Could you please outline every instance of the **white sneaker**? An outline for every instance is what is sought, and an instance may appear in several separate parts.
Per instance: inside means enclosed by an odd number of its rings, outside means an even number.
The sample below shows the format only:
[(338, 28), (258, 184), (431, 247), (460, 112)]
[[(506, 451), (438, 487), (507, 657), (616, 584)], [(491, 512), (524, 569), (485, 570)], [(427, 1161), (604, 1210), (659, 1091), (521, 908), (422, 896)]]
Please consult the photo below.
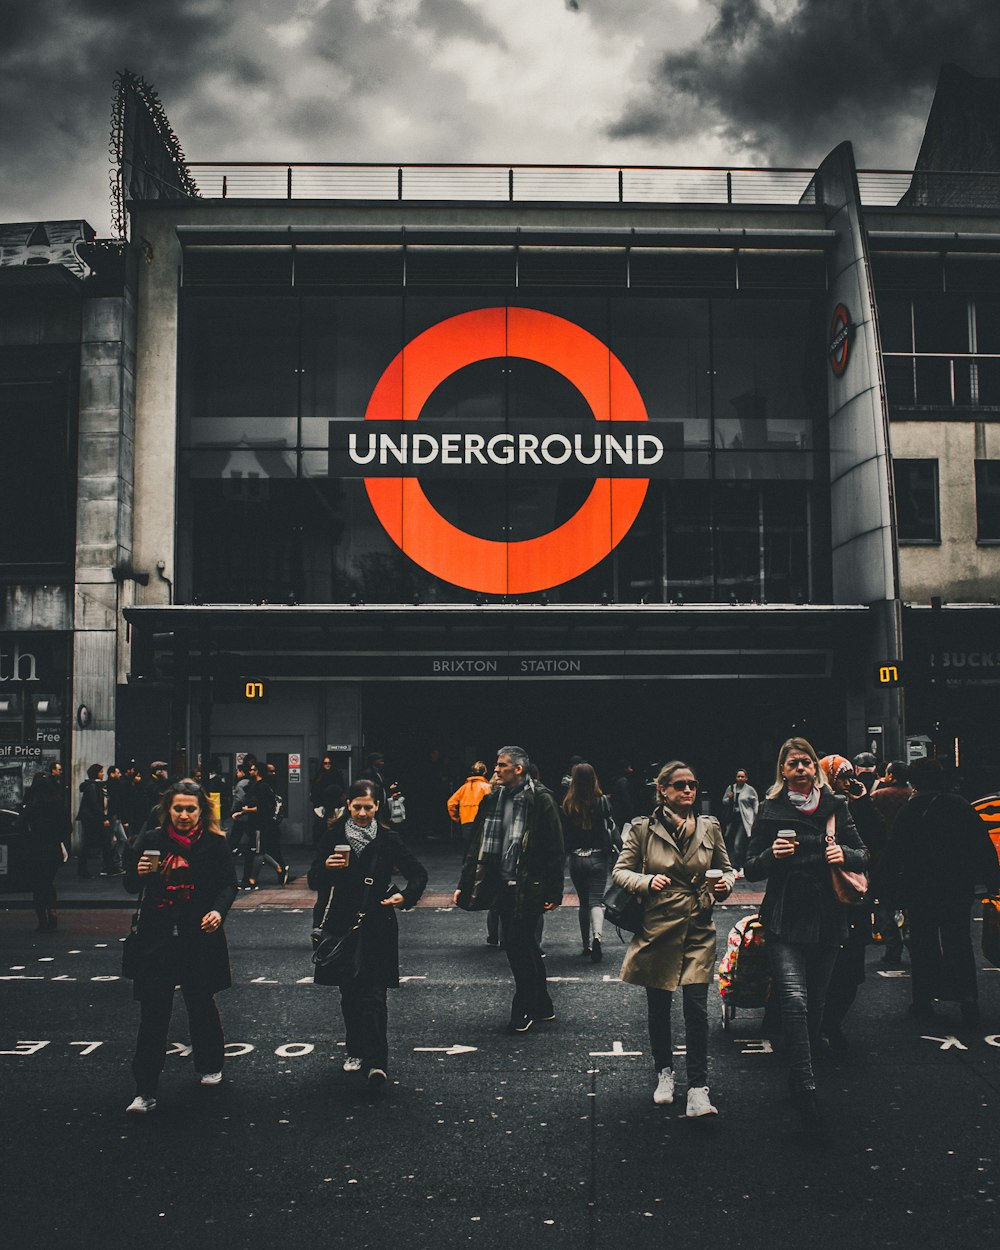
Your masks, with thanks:
[(204, 1086), (215, 1086), (220, 1084), (222, 1080), (222, 1071), (204, 1074), (199, 1077), (199, 1083)]
[(147, 1113), (155, 1109), (157, 1103), (155, 1098), (137, 1095), (126, 1109), (126, 1113), (135, 1113), (142, 1114)]
[(343, 1065), (343, 1070), (346, 1074), (360, 1071), (363, 1065), (360, 1058), (348, 1055), (345, 1059)]
[(719, 1114), (718, 1110), (710, 1103), (708, 1087), (695, 1087), (689, 1089), (687, 1093), (687, 1099), (686, 1116), (693, 1118)]
[(657, 1085), (653, 1097), (654, 1105), (671, 1105), (674, 1100), (674, 1075), (671, 1068), (664, 1068), (659, 1071)]

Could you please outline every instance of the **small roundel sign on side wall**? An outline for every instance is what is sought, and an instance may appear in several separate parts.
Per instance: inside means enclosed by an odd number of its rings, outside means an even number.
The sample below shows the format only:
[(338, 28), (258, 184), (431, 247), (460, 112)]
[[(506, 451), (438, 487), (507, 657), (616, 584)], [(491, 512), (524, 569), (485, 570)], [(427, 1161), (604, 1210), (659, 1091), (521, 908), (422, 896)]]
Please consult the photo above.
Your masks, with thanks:
[[(551, 531), (523, 541), (496, 541), (473, 535), (457, 527), (435, 508), (415, 477), (365, 477), (366, 492), (384, 530), (406, 555), (432, 575), (454, 585), (488, 594), (525, 594), (552, 588), (581, 576), (610, 554), (634, 524), (647, 493), (649, 478), (598, 477), (577, 513)], [(416, 421), (433, 390), (456, 371), (484, 359), (510, 357), (539, 362), (566, 377), (583, 396), (597, 422), (648, 422), (647, 410), (633, 378), (604, 342), (571, 321), (543, 311), (520, 307), (494, 307), (458, 314), (428, 328), (406, 344), (380, 377), (367, 406), (366, 419), (377, 420), (392, 412), (404, 421)]]
[(853, 336), (853, 326), (849, 311), (843, 303), (839, 303), (834, 310), (831, 323), (828, 351), (832, 372), (838, 378), (842, 376), (846, 370)]

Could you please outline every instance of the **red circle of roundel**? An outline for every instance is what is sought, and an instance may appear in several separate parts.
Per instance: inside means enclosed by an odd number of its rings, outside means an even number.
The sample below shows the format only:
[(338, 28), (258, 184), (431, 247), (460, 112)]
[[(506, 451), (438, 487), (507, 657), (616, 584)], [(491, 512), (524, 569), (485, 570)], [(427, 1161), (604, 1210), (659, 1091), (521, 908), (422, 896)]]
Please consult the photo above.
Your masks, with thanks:
[[(434, 576), (463, 588), (490, 594), (526, 594), (557, 586), (580, 576), (606, 557), (628, 532), (639, 513), (648, 488), (648, 479), (599, 478), (577, 513), (552, 531), (530, 539), (508, 542), (479, 538), (456, 527), (434, 508), (416, 478), (365, 478), (366, 491), (382, 525), (401, 551)], [(441, 382), (464, 366), (489, 358), (516, 357), (540, 362), (563, 375), (580, 391), (598, 421), (648, 421), (648, 414), (633, 379), (608, 346), (584, 329), (556, 315), (532, 309), (496, 307), (462, 313), (434, 325), (408, 342), (379, 378), (366, 410), (366, 419), (416, 420), (430, 395)]]
[(849, 312), (844, 304), (838, 304), (834, 311), (831, 324), (830, 337), (830, 355), (831, 369), (836, 377), (842, 377), (847, 366), (850, 344), (851, 321)]

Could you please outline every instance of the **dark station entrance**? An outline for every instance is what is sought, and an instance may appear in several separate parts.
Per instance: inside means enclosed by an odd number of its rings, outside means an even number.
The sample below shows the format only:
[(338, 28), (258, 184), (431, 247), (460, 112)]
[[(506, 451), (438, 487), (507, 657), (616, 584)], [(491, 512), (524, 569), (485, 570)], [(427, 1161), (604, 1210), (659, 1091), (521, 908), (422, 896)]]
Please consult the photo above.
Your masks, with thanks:
[(760, 793), (772, 782), (778, 745), (793, 733), (809, 737), (821, 752), (844, 750), (844, 711), (829, 681), (586, 680), (563, 678), (519, 681), (368, 682), (362, 689), (362, 720), (366, 745), (385, 752), (387, 773), (405, 788), (409, 822), (432, 833), (447, 827), (444, 802), (465, 777), (468, 766), (479, 758), (492, 767), (498, 747), (511, 743), (523, 746), (539, 769), (541, 780), (555, 790), (573, 754), (592, 762), (606, 786), (624, 760), (631, 762), (638, 792), (660, 764), (677, 757), (690, 762), (702, 783), (702, 795), (717, 813), (723, 792), (738, 767), (746, 767)]
[[(846, 738), (852, 702), (856, 705), (871, 621), (866, 608), (824, 605), (604, 605), (585, 607), (491, 604), (474, 607), (443, 605), (344, 606), (186, 605), (126, 609), (134, 640), (129, 700), (133, 725), (168, 721), (189, 758), (255, 742), (302, 764), (295, 796), (304, 795), (314, 756), (337, 747), (355, 777), (374, 749), (385, 753), (390, 779), (399, 781), (407, 796), (407, 817), (415, 831), (448, 831), (445, 802), (476, 758), (492, 765), (499, 745), (523, 745), (549, 785), (556, 789), (572, 755), (587, 757), (607, 784), (624, 758), (632, 763), (640, 792), (659, 764), (680, 756), (695, 768), (714, 809), (737, 767), (746, 767), (759, 791), (771, 782), (778, 744), (791, 734), (807, 735), (821, 752), (860, 749)], [(268, 702), (239, 704), (249, 683), (254, 690), (268, 692)]]

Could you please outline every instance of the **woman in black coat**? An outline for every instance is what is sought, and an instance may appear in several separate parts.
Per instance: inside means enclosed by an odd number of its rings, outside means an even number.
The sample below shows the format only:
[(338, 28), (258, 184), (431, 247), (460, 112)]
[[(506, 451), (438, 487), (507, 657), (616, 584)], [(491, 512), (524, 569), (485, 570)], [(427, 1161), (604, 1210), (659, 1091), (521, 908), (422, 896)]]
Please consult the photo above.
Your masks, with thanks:
[(126, 1111), (144, 1113), (156, 1107), (156, 1090), (163, 1067), (175, 986), (180, 985), (187, 1009), (195, 1070), (202, 1085), (217, 1086), (222, 1079), (225, 1038), (213, 995), (231, 985), (230, 964), (223, 923), (237, 893), (235, 869), (224, 834), (220, 831), (208, 796), (194, 780), (184, 779), (167, 788), (159, 804), (160, 827), (144, 831), (128, 851), (124, 883), (127, 891), (140, 894), (134, 956), (129, 954), (134, 999), (140, 1002), (140, 1024), (132, 1068), (137, 1095)]
[[(816, 1124), (819, 1118), (811, 1053), (819, 1039), (827, 986), (841, 945), (848, 936), (848, 909), (836, 899), (830, 875), (833, 864), (850, 871), (864, 871), (868, 855), (852, 821), (846, 797), (831, 792), (812, 745), (803, 738), (790, 738), (780, 748), (775, 781), (759, 809), (747, 850), (745, 876), (748, 881), (768, 880), (760, 913), (772, 970), (773, 988), (781, 1009), (792, 1096), (806, 1123)], [(834, 833), (833, 843), (827, 843), (828, 830)]]
[(581, 762), (573, 766), (568, 787), (560, 808), (560, 817), (571, 879), (579, 899), (578, 911), (583, 956), (596, 963), (601, 961), (604, 911), (603, 901), (613, 850), (611, 832), (615, 827), (610, 805), (600, 786), (595, 770), (589, 763)]
[[(386, 989), (399, 987), (397, 906), (408, 909), (415, 905), (427, 885), (427, 873), (396, 833), (378, 822), (374, 783), (361, 779), (350, 786), (346, 810), (323, 831), (307, 879), (312, 890), (331, 889), (321, 926), (324, 934), (344, 935), (364, 912), (359, 931), (359, 955), (355, 971), (335, 973), (316, 963), (315, 983), (339, 985), (348, 1052), (343, 1066), (345, 1072), (366, 1071), (369, 1090), (378, 1097), (386, 1086), (388, 1057)], [(390, 880), (395, 867), (406, 877), (406, 888), (401, 890)], [(321, 940), (317, 954), (324, 948)]]
[(26, 848), (27, 865), (32, 887), (34, 907), (38, 921), (37, 932), (53, 932), (57, 926), (55, 876), (59, 867), (68, 860), (71, 832), (69, 817), (59, 782), (52, 776), (40, 775), (32, 785), (24, 811), (24, 820), (27, 831)]

